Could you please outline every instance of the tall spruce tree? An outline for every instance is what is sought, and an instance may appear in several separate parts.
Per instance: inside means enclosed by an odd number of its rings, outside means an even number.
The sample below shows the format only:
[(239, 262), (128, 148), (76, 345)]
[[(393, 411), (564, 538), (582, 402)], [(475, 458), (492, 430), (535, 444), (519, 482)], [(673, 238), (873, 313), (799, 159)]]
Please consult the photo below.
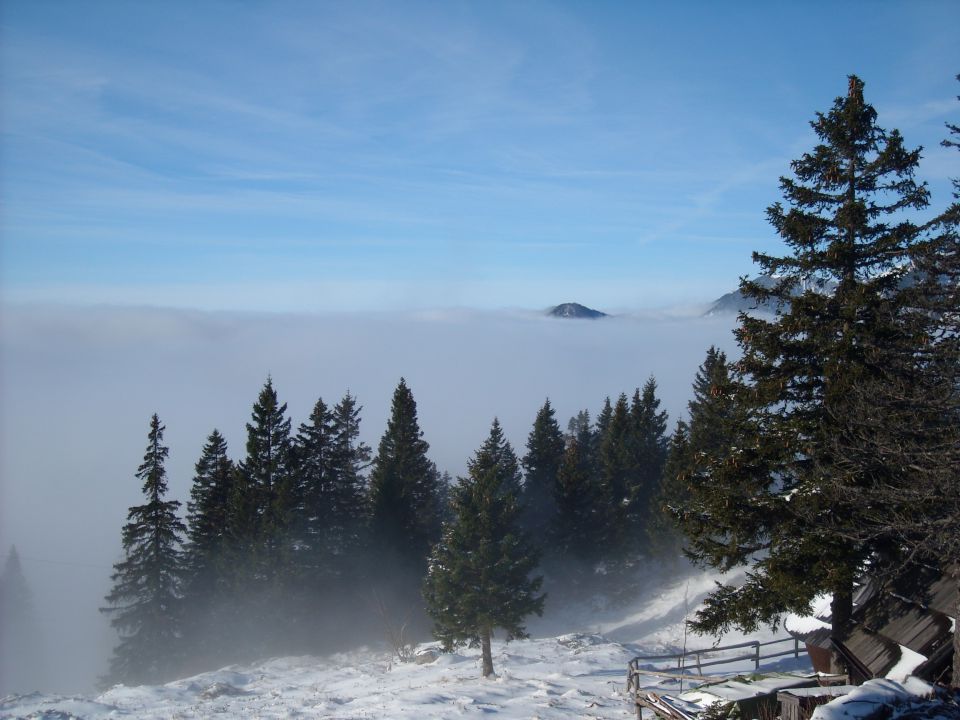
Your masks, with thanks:
[(534, 541), (544, 547), (549, 545), (556, 522), (557, 509), (558, 475), (564, 452), (564, 437), (556, 420), (553, 409), (548, 398), (538, 412), (527, 441), (527, 452), (521, 461), (525, 472), (522, 496), (523, 525)]
[(301, 506), (299, 491), (291, 465), (291, 422), (286, 416), (286, 404), (280, 403), (269, 376), (251, 410), (251, 422), (247, 423), (246, 455), (237, 468), (229, 503), (229, 574), (224, 579), (230, 590), (224, 610), (226, 616), (232, 618), (234, 653), (239, 657), (256, 657), (282, 648), (288, 638), (297, 634), (296, 624), (302, 616), (296, 610), (297, 588), (299, 584), (296, 530), (300, 527), (298, 510)]
[[(427, 456), (429, 447), (419, 426), (416, 402), (405, 380), (401, 378), (393, 396), (390, 416), (386, 430), (380, 441), (370, 474), (371, 540), (383, 555), (378, 567), (381, 574), (386, 569), (413, 580), (414, 596), (422, 580), (430, 548), (439, 538), (442, 510), (440, 503), (440, 477), (435, 466)], [(398, 578), (399, 583), (404, 584), (403, 578)]]
[(286, 416), (287, 405), (280, 402), (269, 376), (252, 409), (251, 422), (246, 424), (247, 436), (246, 457), (241, 466), (241, 471), (246, 477), (249, 488), (253, 491), (257, 508), (259, 559), (259, 571), (265, 578), (272, 579), (285, 572), (290, 559), (287, 555), (295, 516), (295, 509), (300, 501), (294, 477), (290, 471), (291, 423)]
[(528, 637), (523, 623), (528, 614), (542, 614), (544, 595), (537, 595), (543, 579), (530, 577), (537, 565), (538, 553), (519, 525), (519, 504), (520, 478), (519, 465), (509, 443), (504, 438), (498, 421), (494, 420), (489, 436), (468, 465), (468, 474), (455, 489), (453, 501), (454, 519), (444, 527), (442, 538), (432, 552), (424, 592), (429, 613), (435, 622), (434, 633), (448, 652), (463, 643), (482, 647), (482, 676), (487, 677), (494, 673), (490, 642), (495, 628), (505, 629), (507, 640)]
[(553, 534), (555, 538), (554, 554), (558, 557), (551, 572), (557, 572), (557, 568), (562, 569), (565, 576), (576, 584), (580, 584), (596, 562), (602, 558), (603, 540), (606, 532), (601, 520), (606, 514), (598, 497), (598, 489), (590, 456), (589, 435), (578, 434), (567, 438), (565, 450), (558, 473), (557, 512)]
[(333, 470), (332, 414), (321, 397), (315, 404), (307, 422), (301, 424), (292, 445), (291, 458), (292, 472), (295, 478), (300, 502), (296, 512), (296, 524), (294, 534), (301, 549), (297, 564), (297, 570), (304, 584), (315, 588), (328, 584), (334, 575), (333, 562), (334, 551), (329, 531), (335, 512), (332, 506)]
[[(565, 448), (558, 473), (557, 498), (557, 514), (553, 533), (557, 558), (550, 569), (551, 574), (562, 575), (564, 581), (581, 586), (605, 554), (605, 541), (608, 531), (607, 523), (611, 507), (609, 492), (600, 475), (598, 439), (587, 410), (582, 410), (568, 422), (568, 432), (565, 439)], [(557, 586), (561, 593), (565, 588)]]
[(785, 611), (805, 611), (816, 593), (832, 592), (833, 635), (841, 640), (849, 629), (853, 578), (872, 549), (867, 543), (852, 543), (821, 525), (804, 520), (812, 515), (832, 515), (835, 523), (846, 525), (857, 521), (850, 509), (826, 506), (821, 488), (825, 472), (855, 486), (859, 477), (841, 466), (831, 449), (832, 439), (844, 431), (848, 391), (871, 371), (867, 349), (897, 341), (881, 309), (900, 302), (899, 290), (911, 251), (922, 232), (906, 215), (927, 205), (927, 189), (913, 180), (920, 150), (907, 150), (898, 131), (886, 132), (876, 125), (876, 111), (863, 100), (863, 82), (851, 75), (847, 95), (836, 100), (832, 109), (811, 123), (821, 143), (792, 164), (794, 178), (781, 178), (781, 188), (789, 209), (777, 202), (768, 209), (768, 219), (792, 252), (784, 257), (753, 253), (764, 274), (776, 279), (770, 288), (743, 279), (740, 291), (757, 302), (773, 302), (776, 317), (742, 314), (736, 337), (743, 353), (730, 384), (733, 401), (729, 409), (730, 449), (706, 466), (704, 482), (695, 482), (687, 529), (693, 558), (716, 567), (751, 566), (742, 586), (719, 585), (693, 623), (699, 631), (718, 632), (733, 624), (747, 629), (774, 621)]
[[(960, 211), (960, 178), (954, 180), (954, 202), (930, 226), (927, 240), (912, 247), (913, 265), (910, 280), (902, 290), (906, 302), (888, 305), (889, 321), (907, 341), (874, 346), (864, 354), (874, 371), (857, 379), (847, 395), (848, 410), (837, 417), (844, 429), (832, 437), (832, 451), (843, 471), (825, 476), (824, 502), (855, 511), (857, 522), (850, 525), (835, 524), (833, 514), (812, 517), (855, 544), (884, 542), (888, 551), (872, 559), (870, 571), (895, 583), (902, 575), (916, 583), (916, 564), (952, 573), (956, 589), (955, 606), (960, 610), (960, 485), (956, 469), (960, 466)], [(952, 685), (960, 688), (960, 635), (954, 629)], [(960, 139), (960, 127), (947, 123), (952, 135)], [(942, 144), (960, 149), (960, 143), (949, 139)], [(845, 482), (851, 475), (860, 479), (857, 483)]]
[(688, 486), (692, 473), (693, 464), (689, 438), (689, 427), (686, 421), (681, 419), (676, 422), (675, 428), (668, 441), (667, 455), (656, 499), (656, 512), (653, 516), (650, 524), (651, 544), (655, 552), (661, 555), (668, 555), (677, 551), (682, 545), (682, 536), (679, 532), (678, 517), (681, 517), (689, 498)]
[(730, 373), (725, 353), (712, 346), (707, 351), (705, 359), (696, 373), (692, 389), (693, 397), (688, 403), (690, 440), (690, 448), (695, 460), (699, 458), (714, 457), (728, 445), (725, 427), (727, 411), (726, 396), (729, 390)]
[[(600, 494), (603, 501), (601, 507), (605, 512), (600, 520), (605, 530), (605, 540), (611, 560), (622, 560), (627, 550), (629, 536), (628, 518), (635, 465), (632, 444), (633, 437), (627, 396), (621, 392), (603, 427), (598, 424), (597, 431), (600, 435), (598, 477)], [(607, 415), (605, 406), (600, 417)]]
[(729, 371), (725, 353), (711, 346), (696, 373), (692, 388), (693, 398), (688, 402), (689, 422), (679, 421), (671, 439), (661, 487), (661, 506), (670, 517), (672, 525), (680, 528), (689, 516), (687, 509), (691, 496), (691, 484), (700, 481), (709, 482), (705, 471), (708, 462), (723, 463), (732, 434), (727, 425), (732, 400)]
[(108, 681), (129, 684), (156, 683), (170, 678), (180, 663), (182, 557), (178, 547), (186, 526), (177, 517), (178, 501), (164, 499), (167, 491), (165, 463), (169, 449), (162, 444), (164, 427), (155, 413), (151, 419), (147, 446), (143, 462), (137, 469), (136, 477), (141, 481), (146, 504), (129, 508), (127, 524), (122, 529), (123, 560), (115, 564), (112, 576), (113, 587), (105, 599), (107, 606), (100, 611), (111, 615), (111, 625), (119, 632), (120, 640), (110, 661)]
[(635, 392), (630, 408), (631, 428), (631, 437), (629, 444), (633, 457), (634, 469), (630, 480), (628, 516), (636, 537), (650, 539), (655, 516), (659, 511), (657, 504), (657, 496), (667, 453), (667, 413), (660, 410), (660, 401), (656, 394), (657, 385), (652, 375), (644, 385), (642, 391)]
[(195, 473), (187, 507), (186, 543), (183, 554), (184, 576), (184, 609), (190, 655), (196, 658), (216, 655), (217, 648), (206, 647), (212, 643), (219, 646), (216, 637), (222, 629), (217, 617), (218, 606), (227, 591), (226, 575), (229, 563), (228, 549), (230, 513), (229, 503), (233, 488), (236, 470), (228, 454), (227, 441), (215, 428), (209, 436), (195, 467)]
[(0, 694), (4, 695), (15, 692), (24, 693), (40, 690), (45, 677), (43, 664), (42, 639), (34, 608), (33, 598), (21, 565), (16, 546), (11, 546), (0, 577)]
[(328, 543), (335, 557), (334, 568), (336, 577), (341, 580), (347, 579), (357, 566), (358, 557), (368, 543), (365, 535), (369, 512), (367, 504), (365, 472), (370, 463), (371, 448), (360, 440), (361, 407), (357, 405), (356, 399), (348, 392), (334, 408), (331, 418), (331, 434), (330, 467), (331, 472), (330, 499), (331, 516), (327, 527)]

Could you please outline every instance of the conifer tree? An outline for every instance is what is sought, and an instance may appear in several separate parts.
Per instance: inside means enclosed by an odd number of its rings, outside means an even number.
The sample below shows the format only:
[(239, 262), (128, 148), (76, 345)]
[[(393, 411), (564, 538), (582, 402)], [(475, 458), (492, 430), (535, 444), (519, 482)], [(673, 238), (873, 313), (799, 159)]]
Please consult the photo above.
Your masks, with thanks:
[(301, 506), (299, 491), (291, 465), (291, 422), (286, 416), (286, 404), (280, 403), (269, 376), (251, 410), (251, 422), (247, 423), (246, 456), (237, 469), (230, 499), (229, 544), (230, 571), (226, 581), (231, 587), (225, 613), (233, 618), (235, 653), (247, 657), (257, 656), (281, 646), (296, 629), (292, 627), (302, 617), (296, 610), (296, 589), (298, 582), (296, 530), (301, 526), (298, 510)]
[(146, 454), (135, 475), (141, 481), (146, 504), (129, 508), (128, 521), (122, 532), (123, 560), (115, 564), (112, 576), (113, 587), (105, 599), (108, 606), (101, 610), (111, 616), (111, 625), (119, 631), (120, 641), (111, 658), (108, 681), (129, 684), (154, 683), (170, 678), (179, 662), (181, 636), (180, 592), (183, 570), (181, 553), (177, 547), (186, 528), (177, 517), (178, 501), (164, 499), (167, 491), (165, 464), (169, 449), (162, 444), (164, 427), (155, 413), (151, 419)]
[(185, 622), (188, 632), (192, 655), (205, 655), (215, 649), (199, 647), (209, 643), (221, 628), (215, 618), (219, 604), (227, 590), (225, 574), (228, 570), (229, 558), (228, 549), (230, 513), (230, 502), (236, 470), (229, 456), (227, 442), (215, 428), (209, 436), (195, 467), (195, 474), (187, 507), (187, 531), (183, 557)]
[(390, 561), (380, 563), (379, 572), (386, 570), (414, 579), (417, 587), (421, 582), (430, 548), (439, 537), (442, 509), (440, 505), (439, 473), (427, 456), (429, 447), (418, 424), (416, 401), (402, 377), (392, 398), (391, 416), (373, 462), (370, 477), (371, 530), (373, 543)]
[(564, 437), (555, 418), (554, 411), (548, 398), (537, 414), (527, 442), (527, 452), (522, 461), (525, 474), (522, 497), (523, 525), (534, 541), (543, 546), (547, 545), (556, 522), (558, 482), (558, 475), (564, 452)]
[(927, 189), (913, 180), (920, 150), (907, 150), (898, 131), (886, 132), (876, 125), (876, 111), (863, 100), (863, 82), (851, 75), (847, 95), (836, 100), (832, 109), (811, 123), (821, 143), (792, 164), (794, 178), (781, 178), (781, 189), (789, 208), (777, 203), (768, 209), (768, 219), (792, 251), (783, 257), (753, 253), (763, 273), (777, 279), (770, 288), (743, 279), (740, 291), (757, 302), (773, 302), (775, 318), (742, 314), (736, 336), (743, 354), (731, 383), (730, 450), (710, 460), (704, 482), (694, 483), (695, 495), (688, 532), (692, 557), (715, 567), (751, 566), (746, 582), (738, 587), (723, 584), (712, 594), (693, 625), (701, 631), (716, 632), (735, 624), (746, 630), (775, 621), (783, 611), (805, 611), (816, 593), (831, 592), (833, 635), (841, 640), (849, 629), (853, 577), (872, 549), (868, 543), (852, 543), (820, 524), (802, 518), (830, 514), (834, 524), (847, 525), (857, 522), (852, 508), (825, 505), (821, 479), (827, 474), (853, 486), (863, 479), (842, 466), (830, 450), (832, 439), (844, 431), (850, 388), (873, 371), (866, 355), (869, 348), (899, 342), (884, 310), (904, 300), (899, 291), (912, 249), (923, 233), (906, 215), (927, 205)]
[[(599, 482), (602, 500), (601, 507), (605, 512), (601, 522), (606, 531), (605, 537), (610, 554), (617, 559), (622, 559), (629, 535), (627, 522), (633, 475), (635, 467), (631, 444), (632, 432), (628, 399), (626, 395), (621, 393), (611, 411), (604, 427), (598, 426), (597, 431), (604, 433), (600, 436), (599, 459)], [(605, 408), (600, 417), (607, 414)]]
[[(847, 396), (848, 410), (836, 419), (844, 424), (842, 432), (832, 435), (830, 450), (844, 471), (828, 477), (823, 489), (826, 503), (854, 510), (857, 522), (847, 526), (833, 523), (834, 515), (812, 517), (812, 521), (829, 524), (830, 528), (852, 543), (884, 543), (888, 552), (871, 559), (871, 574), (896, 580), (907, 565), (931, 567), (952, 574), (956, 589), (955, 606), (960, 609), (960, 484), (956, 479), (960, 460), (960, 201), (960, 178), (954, 179), (954, 201), (930, 226), (927, 240), (913, 246), (911, 280), (902, 290), (906, 302), (887, 307), (889, 323), (897, 328), (900, 336), (914, 341), (870, 347), (865, 354), (875, 372), (856, 379)], [(954, 630), (952, 685), (960, 688), (960, 635)], [(960, 139), (960, 127), (947, 123), (952, 135)], [(948, 138), (943, 145), (960, 149), (960, 144)], [(844, 481), (852, 475), (862, 480), (854, 484)]]
[(342, 579), (356, 566), (358, 555), (366, 544), (365, 531), (369, 513), (365, 488), (365, 470), (370, 465), (371, 448), (359, 439), (361, 407), (357, 405), (355, 398), (348, 391), (334, 409), (331, 418), (331, 443), (330, 464), (331, 474), (330, 501), (331, 515), (327, 528), (329, 544), (335, 555), (334, 567), (337, 576)]
[(577, 415), (570, 418), (567, 427), (567, 437), (573, 437), (578, 439), (585, 448), (589, 447), (590, 442), (583, 443), (584, 438), (588, 441), (592, 438), (593, 430), (589, 411), (586, 409), (579, 411)]
[(707, 462), (722, 463), (732, 435), (728, 422), (732, 397), (726, 354), (711, 345), (696, 373), (692, 387), (693, 397), (688, 403), (689, 423), (679, 420), (670, 443), (661, 486), (660, 503), (662, 510), (670, 516), (666, 534), (669, 541), (672, 531), (682, 526), (688, 516), (687, 509), (692, 494), (691, 485), (696, 482), (710, 482), (706, 472)]
[(679, 419), (669, 439), (666, 459), (657, 497), (658, 510), (651, 522), (651, 542), (656, 552), (663, 555), (673, 552), (683, 544), (678, 529), (678, 523), (689, 500), (689, 486), (694, 465), (689, 439), (689, 428), (685, 420)]
[(272, 378), (268, 378), (252, 409), (251, 422), (246, 424), (247, 435), (246, 458), (240, 467), (249, 488), (253, 491), (257, 509), (257, 534), (261, 553), (259, 570), (265, 578), (273, 578), (289, 561), (286, 552), (289, 546), (291, 530), (295, 521), (294, 512), (300, 501), (295, 481), (290, 470), (291, 424), (286, 415), (287, 403), (280, 404), (272, 382)]
[(473, 464), (483, 468), (490, 468), (497, 466), (501, 475), (500, 482), (505, 492), (509, 492), (514, 497), (519, 498), (522, 491), (520, 464), (510, 442), (505, 437), (498, 419), (494, 417), (488, 437), (476, 452), (474, 457), (468, 464), (468, 470)]
[(690, 439), (691, 452), (697, 457), (714, 457), (727, 445), (725, 396), (729, 389), (729, 369), (725, 353), (712, 345), (707, 351), (704, 361), (698, 369), (693, 384), (693, 398), (688, 402)]
[(545, 596), (537, 594), (543, 579), (529, 577), (537, 565), (537, 553), (519, 524), (519, 466), (510, 444), (504, 440), (498, 421), (494, 420), (489, 436), (468, 465), (468, 477), (461, 479), (453, 498), (454, 519), (444, 527), (442, 538), (432, 552), (424, 592), (429, 613), (435, 622), (434, 633), (448, 652), (463, 643), (482, 647), (482, 676), (487, 677), (494, 673), (490, 643), (494, 630), (502, 627), (508, 640), (527, 637), (523, 620), (532, 613), (541, 614)]
[(195, 473), (187, 507), (187, 541), (184, 551), (184, 563), (189, 585), (193, 588), (191, 594), (199, 591), (197, 584), (211, 590), (216, 583), (216, 576), (222, 565), (222, 556), (225, 533), (229, 523), (229, 505), (235, 474), (234, 464), (228, 455), (227, 441), (215, 428), (209, 436), (195, 467)]
[(597, 497), (597, 484), (593, 476), (588, 434), (580, 434), (568, 437), (558, 473), (557, 514), (553, 534), (556, 539), (556, 553), (559, 565), (575, 576), (600, 559), (604, 529), (599, 519), (603, 512)]
[(334, 553), (328, 531), (334, 515), (332, 504), (333, 469), (332, 414), (320, 397), (313, 407), (308, 422), (301, 424), (292, 445), (291, 460), (301, 503), (296, 512), (297, 520), (294, 534), (302, 548), (297, 569), (305, 583), (315, 587), (328, 583), (333, 575), (332, 558)]
[(16, 546), (11, 546), (0, 579), (0, 696), (14, 692), (25, 693), (40, 690), (44, 676), (42, 644), (40, 630), (34, 610), (33, 599), (22, 568)]
[(593, 450), (595, 454), (598, 467), (600, 462), (600, 449), (605, 438), (613, 415), (613, 406), (609, 397), (606, 397), (600, 412), (598, 413), (594, 429), (594, 445)]
[(667, 425), (667, 413), (660, 410), (660, 401), (656, 394), (657, 385), (652, 375), (644, 385), (642, 391), (635, 392), (630, 410), (632, 436), (629, 443), (633, 458), (634, 469), (630, 481), (629, 493), (628, 518), (636, 535), (642, 538), (649, 538), (651, 530), (649, 526), (657, 512), (657, 495), (666, 459), (667, 445), (666, 429)]

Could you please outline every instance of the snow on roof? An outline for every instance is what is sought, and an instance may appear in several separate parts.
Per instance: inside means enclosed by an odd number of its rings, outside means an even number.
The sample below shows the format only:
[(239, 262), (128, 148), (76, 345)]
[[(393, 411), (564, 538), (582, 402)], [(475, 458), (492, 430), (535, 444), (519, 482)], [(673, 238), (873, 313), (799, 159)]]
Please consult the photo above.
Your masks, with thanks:
[(859, 720), (873, 716), (882, 705), (901, 705), (922, 702), (933, 692), (933, 686), (912, 676), (902, 683), (888, 679), (872, 679), (845, 695), (815, 709), (810, 720)]
[(680, 695), (680, 699), (703, 706), (707, 706), (718, 701), (727, 702), (733, 702), (771, 694), (781, 690), (792, 688), (809, 683), (816, 675), (807, 674), (777, 673), (755, 678), (736, 678), (717, 683), (704, 685)]
[(812, 633), (818, 630), (831, 628), (830, 622), (832, 594), (821, 594), (812, 601), (810, 613), (806, 615), (788, 614), (784, 621), (784, 627), (789, 634), (802, 636)]
[(900, 658), (897, 662), (885, 675), (886, 678), (898, 681), (903, 681), (909, 677), (914, 671), (918, 667), (927, 660), (927, 657), (910, 649), (906, 646), (900, 645)]

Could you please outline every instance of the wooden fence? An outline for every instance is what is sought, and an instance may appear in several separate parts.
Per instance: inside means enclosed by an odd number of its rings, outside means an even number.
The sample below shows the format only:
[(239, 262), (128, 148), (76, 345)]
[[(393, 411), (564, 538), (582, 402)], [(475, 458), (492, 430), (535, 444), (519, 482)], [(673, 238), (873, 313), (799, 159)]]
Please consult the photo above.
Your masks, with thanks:
[[(799, 658), (801, 649), (799, 640), (793, 637), (785, 637), (764, 642), (754, 641), (670, 654), (638, 656), (630, 661), (628, 667), (627, 688), (628, 692), (635, 693), (640, 690), (639, 675), (666, 675), (705, 681), (702, 668), (713, 667), (752, 660), (755, 670), (759, 670), (764, 661), (791, 655)], [(793, 644), (791, 649), (774, 652), (766, 652), (763, 648), (786, 643)], [(649, 663), (663, 663), (676, 660), (676, 667), (649, 667)], [(732, 651), (739, 651), (750, 647), (750, 652), (744, 652), (731, 655), (725, 655)], [(696, 673), (689, 672), (695, 669)]]

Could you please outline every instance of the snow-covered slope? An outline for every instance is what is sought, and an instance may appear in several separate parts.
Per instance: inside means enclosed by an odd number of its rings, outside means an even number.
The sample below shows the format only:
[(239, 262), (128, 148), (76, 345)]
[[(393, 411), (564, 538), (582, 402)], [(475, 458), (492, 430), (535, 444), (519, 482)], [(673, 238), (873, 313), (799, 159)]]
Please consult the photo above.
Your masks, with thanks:
[(480, 680), (480, 664), (477, 652), (443, 655), (430, 664), (394, 663), (385, 651), (364, 650), (323, 658), (278, 658), (251, 667), (232, 667), (155, 687), (116, 687), (92, 699), (37, 696), (7, 699), (0, 704), (0, 718), (55, 711), (89, 719), (122, 716), (141, 718), (285, 718), (289, 717), (423, 719), (494, 713), (503, 718), (560, 717), (624, 718), (629, 705), (623, 692), (625, 668), (632, 654), (623, 646), (594, 636), (572, 635), (562, 637), (494, 645), (494, 662), (499, 674), (496, 679)]
[[(634, 714), (625, 686), (627, 664), (636, 654), (666, 652), (683, 644), (683, 619), (714, 582), (710, 575), (695, 575), (652, 591), (629, 610), (597, 610), (588, 620), (579, 619), (580, 631), (493, 645), (496, 679), (480, 679), (479, 651), (466, 649), (457, 653), (426, 657), (427, 663), (399, 663), (386, 648), (369, 648), (332, 656), (277, 658), (249, 666), (233, 666), (158, 686), (115, 687), (93, 698), (41, 695), (11, 696), (0, 700), (0, 718), (80, 718), (91, 720), (120, 717), (143, 718), (357, 718), (453, 718), (494, 713), (503, 718), (628, 718)], [(676, 691), (678, 680), (649, 675), (643, 684), (663, 692)], [(689, 638), (691, 648), (711, 645), (708, 639)], [(574, 617), (560, 617), (554, 623), (578, 623)], [(436, 646), (428, 643), (418, 648), (422, 653)], [(536, 636), (539, 626), (530, 626)]]

